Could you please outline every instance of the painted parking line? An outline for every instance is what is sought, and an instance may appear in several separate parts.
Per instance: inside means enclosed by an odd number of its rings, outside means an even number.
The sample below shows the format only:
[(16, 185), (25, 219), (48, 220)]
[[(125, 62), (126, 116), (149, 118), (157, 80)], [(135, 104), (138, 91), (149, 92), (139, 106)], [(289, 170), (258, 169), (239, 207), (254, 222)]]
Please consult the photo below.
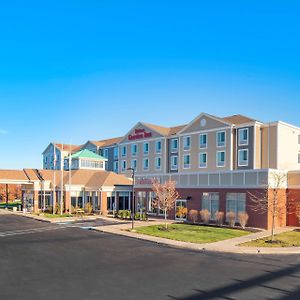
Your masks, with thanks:
[(68, 228), (71, 226), (60, 226), (58, 227), (45, 227), (21, 230), (9, 231), (4, 232), (0, 232), (0, 238), (6, 237), (9, 236), (21, 235), (37, 233), (49, 231), (51, 231)]

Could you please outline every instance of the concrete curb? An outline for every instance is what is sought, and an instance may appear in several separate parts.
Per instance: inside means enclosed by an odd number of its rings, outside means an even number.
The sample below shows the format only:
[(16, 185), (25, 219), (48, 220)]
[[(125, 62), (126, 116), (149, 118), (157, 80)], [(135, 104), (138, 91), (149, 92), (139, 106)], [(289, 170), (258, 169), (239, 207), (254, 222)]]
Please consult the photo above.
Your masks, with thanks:
[[(268, 248), (262, 247), (258, 248), (254, 247), (241, 247), (231, 243), (231, 246), (222, 245), (218, 245), (222, 242), (225, 244), (231, 241), (229, 240), (213, 243), (205, 244), (198, 244), (178, 241), (152, 236), (145, 235), (132, 232), (126, 230), (126, 228), (116, 228), (117, 226), (112, 227), (108, 226), (101, 226), (99, 227), (94, 227), (94, 230), (110, 234), (114, 234), (128, 237), (151, 242), (159, 244), (176, 248), (194, 250), (194, 251), (207, 252), (229, 253), (236, 254), (276, 254), (280, 255), (291, 254), (300, 254), (300, 247), (286, 248)], [(270, 234), (266, 232), (265, 235), (267, 236)], [(248, 240), (254, 240), (252, 238)]]

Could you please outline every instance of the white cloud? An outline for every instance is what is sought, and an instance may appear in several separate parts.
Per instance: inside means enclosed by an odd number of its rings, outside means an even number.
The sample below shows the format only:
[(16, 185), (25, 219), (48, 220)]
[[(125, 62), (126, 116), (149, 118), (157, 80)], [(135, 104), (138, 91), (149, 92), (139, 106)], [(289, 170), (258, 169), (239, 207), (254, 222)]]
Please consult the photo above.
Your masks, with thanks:
[(0, 127), (0, 134), (5, 135), (9, 134), (7, 133), (9, 132), (4, 129), (1, 129)]

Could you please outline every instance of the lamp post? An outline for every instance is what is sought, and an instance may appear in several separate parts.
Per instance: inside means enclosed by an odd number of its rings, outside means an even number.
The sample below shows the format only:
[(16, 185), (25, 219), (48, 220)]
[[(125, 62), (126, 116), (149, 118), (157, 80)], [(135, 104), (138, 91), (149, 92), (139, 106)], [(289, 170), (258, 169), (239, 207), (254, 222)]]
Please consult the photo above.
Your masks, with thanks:
[(132, 225), (132, 229), (134, 229), (134, 220), (135, 204), (134, 188), (135, 182), (135, 169), (133, 168), (128, 168), (127, 170), (133, 171), (132, 172), (132, 194), (131, 201), (132, 199), (131, 204), (131, 211)]

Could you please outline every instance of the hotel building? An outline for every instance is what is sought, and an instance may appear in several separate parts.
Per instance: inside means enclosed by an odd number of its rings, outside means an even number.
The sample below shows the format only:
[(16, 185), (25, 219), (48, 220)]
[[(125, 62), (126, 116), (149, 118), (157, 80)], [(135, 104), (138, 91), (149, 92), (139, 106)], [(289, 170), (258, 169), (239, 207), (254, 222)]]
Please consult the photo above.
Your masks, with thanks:
[[(153, 179), (163, 182), (169, 179), (175, 180), (180, 197), (177, 201), (176, 206), (185, 206), (189, 209), (209, 209), (213, 220), (216, 211), (235, 212), (237, 217), (239, 212), (247, 212), (249, 216), (249, 225), (266, 228), (270, 227), (270, 216), (256, 213), (251, 209), (249, 192), (260, 193), (270, 189), (273, 172), (284, 172), (288, 175), (285, 185), (282, 189), (282, 201), (289, 201), (287, 196), (289, 189), (293, 191), (294, 195), (298, 195), (300, 166), (300, 128), (280, 121), (266, 123), (241, 115), (235, 115), (221, 118), (206, 113), (202, 113), (188, 124), (172, 127), (159, 126), (142, 122), (138, 123), (121, 138), (113, 139), (113, 143), (104, 146), (100, 143), (89, 141), (81, 147), (103, 154), (103, 149), (108, 148), (111, 154), (102, 155), (108, 159), (107, 165), (114, 171), (129, 177), (128, 168), (134, 168), (136, 172), (135, 183), (135, 197), (138, 210), (144, 210), (153, 215), (159, 215), (160, 211), (153, 207), (153, 200), (155, 196), (151, 188)], [(295, 225), (295, 216), (287, 214), (278, 220), (279, 225)], [(169, 214), (169, 218), (176, 218), (176, 208)], [(108, 202), (108, 210), (113, 209)]]

